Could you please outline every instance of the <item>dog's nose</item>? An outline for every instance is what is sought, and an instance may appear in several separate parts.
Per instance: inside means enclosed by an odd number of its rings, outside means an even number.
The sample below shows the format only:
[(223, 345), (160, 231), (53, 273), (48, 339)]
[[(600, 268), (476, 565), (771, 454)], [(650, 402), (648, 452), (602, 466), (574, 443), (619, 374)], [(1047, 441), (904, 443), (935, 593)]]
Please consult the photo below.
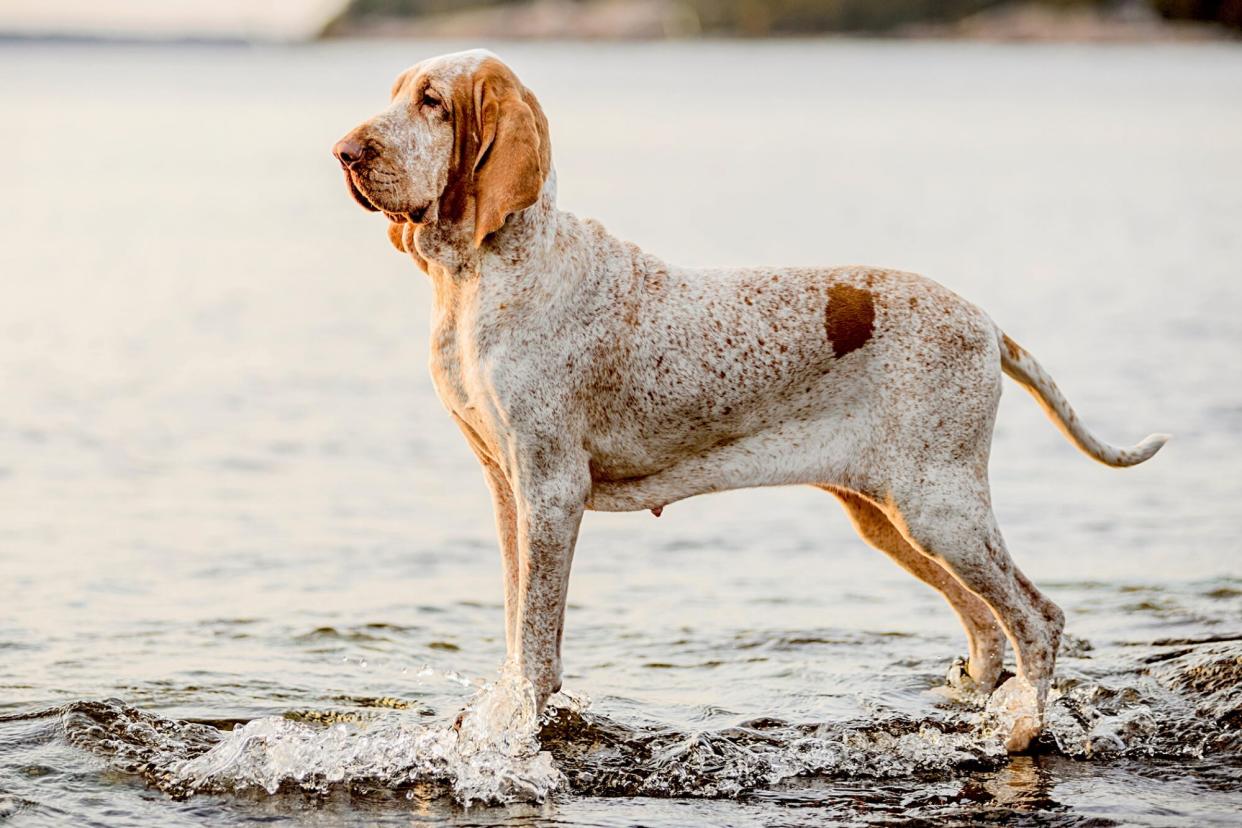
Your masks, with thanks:
[(357, 140), (348, 137), (338, 142), (333, 149), (333, 154), (344, 167), (352, 168), (362, 160), (364, 153), (364, 145)]

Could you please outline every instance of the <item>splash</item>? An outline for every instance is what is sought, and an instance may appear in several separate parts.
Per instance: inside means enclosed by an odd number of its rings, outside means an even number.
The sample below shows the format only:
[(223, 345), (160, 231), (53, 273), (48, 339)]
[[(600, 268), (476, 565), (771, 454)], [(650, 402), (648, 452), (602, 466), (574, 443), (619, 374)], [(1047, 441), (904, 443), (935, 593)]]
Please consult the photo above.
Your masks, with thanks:
[(209, 751), (174, 766), (171, 774), (185, 792), (261, 789), (273, 795), (285, 788), (325, 794), (334, 786), (363, 783), (396, 789), (426, 783), (449, 792), (462, 804), (544, 800), (563, 780), (549, 753), (541, 750), (538, 739), (539, 723), (532, 686), (518, 671), (506, 668), (496, 682), (484, 686), (468, 704), (456, 724), (421, 724), (399, 714), (368, 722), (341, 722), (325, 728), (277, 717), (258, 718), (229, 733)]
[[(459, 721), (429, 723), (404, 704), (384, 704), (372, 719), (349, 718), (348, 714), (297, 719), (266, 717), (223, 731), (209, 725), (174, 721), (135, 710), (118, 701), (79, 702), (38, 715), (58, 716), (69, 743), (109, 757), (111, 766), (140, 775), (152, 785), (175, 796), (220, 792), (326, 795), (342, 789), (384, 790), (424, 798), (450, 796), (463, 805), (542, 801), (561, 789), (577, 795), (742, 798), (801, 778), (896, 779), (924, 775), (941, 779), (1002, 766), (1008, 759), (1002, 743), (1009, 728), (997, 706), (969, 688), (939, 688), (938, 701), (921, 717), (872, 715), (852, 722), (798, 723), (763, 717), (716, 730), (692, 732), (652, 724), (636, 726), (593, 711), (588, 700), (559, 694), (547, 712), (537, 716), (531, 685), (508, 669), (473, 695)], [(1053, 688), (1043, 730), (1033, 749), (1081, 760), (1203, 758), (1236, 755), (1242, 748), (1242, 650), (1234, 639), (1158, 644), (1090, 674), (1069, 668)]]
[(799, 777), (864, 778), (904, 778), (916, 774), (995, 766), (1005, 759), (999, 740), (981, 732), (978, 712), (966, 711), (943, 720), (916, 720), (904, 718), (838, 723), (796, 724), (773, 719), (758, 719), (718, 731), (690, 733), (660, 729), (632, 729), (589, 711), (562, 711), (556, 723), (544, 727), (543, 738), (564, 768), (571, 791), (586, 795), (715, 798), (743, 798), (752, 791), (769, 788)]

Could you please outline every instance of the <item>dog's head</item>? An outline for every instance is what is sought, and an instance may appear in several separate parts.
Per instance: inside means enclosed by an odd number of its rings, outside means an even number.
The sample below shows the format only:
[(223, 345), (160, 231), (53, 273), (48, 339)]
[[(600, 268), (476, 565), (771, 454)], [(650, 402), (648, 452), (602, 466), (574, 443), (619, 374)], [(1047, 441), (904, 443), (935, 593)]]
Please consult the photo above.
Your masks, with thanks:
[[(422, 61), (401, 74), (393, 85), (389, 107), (349, 132), (332, 150), (344, 169), (347, 186), (356, 201), (368, 210), (384, 212), (393, 223), (446, 222), (464, 227), (476, 247), (503, 225), (508, 216), (536, 202), (551, 166), (546, 119), (534, 95), (521, 84), (510, 68), (489, 52), (477, 50), (446, 55)], [(405, 238), (401, 231), (389, 235), (395, 239)]]

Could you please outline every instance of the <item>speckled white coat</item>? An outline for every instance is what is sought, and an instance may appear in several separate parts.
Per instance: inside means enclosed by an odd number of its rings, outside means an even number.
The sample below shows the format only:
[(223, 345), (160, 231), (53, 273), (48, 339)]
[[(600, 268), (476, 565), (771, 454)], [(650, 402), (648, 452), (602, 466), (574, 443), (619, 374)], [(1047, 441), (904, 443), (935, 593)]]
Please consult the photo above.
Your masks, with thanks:
[(336, 147), (355, 198), (390, 217), (390, 239), (426, 269), (436, 292), (430, 367), (439, 395), (476, 451), (493, 492), (505, 577), (508, 655), (531, 681), (540, 704), (560, 686), (565, 595), (582, 511), (654, 510), (696, 494), (755, 486), (811, 484), (837, 495), (864, 539), (943, 594), (963, 622), (969, 643), (968, 682), (989, 691), (999, 680), (1006, 639), (1015, 647), (1019, 672), (1005, 691), (1022, 702), (1006, 738), (1010, 750), (1023, 750), (1038, 732), (1063, 624), (1063, 614), (1012, 564), (991, 509), (986, 468), (1003, 371), (1031, 390), (1070, 439), (1091, 456), (1110, 465), (1132, 465), (1154, 454), (1165, 438), (1156, 435), (1129, 450), (1104, 445), (1085, 431), (1046, 373), (981, 311), (943, 287), (917, 275), (865, 267), (693, 269), (672, 266), (608, 234), (598, 223), (558, 210), (546, 123), (534, 97), (495, 56), (476, 50), (420, 63), (398, 78), (391, 107), (354, 130)]

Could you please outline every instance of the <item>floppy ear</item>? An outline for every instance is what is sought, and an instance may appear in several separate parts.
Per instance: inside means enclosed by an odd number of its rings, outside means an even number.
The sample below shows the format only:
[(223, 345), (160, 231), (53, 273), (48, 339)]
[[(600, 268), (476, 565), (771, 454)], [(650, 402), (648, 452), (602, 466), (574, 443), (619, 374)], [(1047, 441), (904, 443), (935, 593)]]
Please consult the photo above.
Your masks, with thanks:
[(390, 100), (395, 98), (401, 92), (407, 81), (411, 78), (416, 76), (422, 64), (420, 62), (399, 74), (392, 85), (390, 92)]
[(479, 247), (488, 235), (500, 229), (509, 215), (537, 202), (549, 167), (546, 122), (537, 102), (520, 84), (493, 72), (486, 71), (477, 76), (474, 89), (474, 102), (479, 138), (479, 149), (473, 165), (475, 192), (475, 247)]

